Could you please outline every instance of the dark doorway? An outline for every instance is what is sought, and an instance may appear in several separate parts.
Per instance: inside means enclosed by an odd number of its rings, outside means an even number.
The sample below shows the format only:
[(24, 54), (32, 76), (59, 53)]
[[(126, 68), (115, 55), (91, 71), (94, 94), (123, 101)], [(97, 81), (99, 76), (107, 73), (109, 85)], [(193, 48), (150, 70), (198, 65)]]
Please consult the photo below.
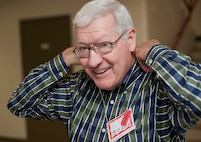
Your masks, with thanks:
[[(31, 69), (43, 63), (47, 62), (61, 52), (66, 48), (71, 46), (71, 39), (70, 18), (68, 15), (66, 16), (49, 17), (45, 18), (33, 19), (24, 20), (20, 21), (21, 42), (22, 48), (22, 59), (24, 76), (28, 74)], [(46, 142), (44, 141), (53, 142), (57, 141), (60, 142), (67, 142), (66, 128), (62, 122), (52, 121), (42, 121), (27, 119), (28, 135), (28, 142)]]

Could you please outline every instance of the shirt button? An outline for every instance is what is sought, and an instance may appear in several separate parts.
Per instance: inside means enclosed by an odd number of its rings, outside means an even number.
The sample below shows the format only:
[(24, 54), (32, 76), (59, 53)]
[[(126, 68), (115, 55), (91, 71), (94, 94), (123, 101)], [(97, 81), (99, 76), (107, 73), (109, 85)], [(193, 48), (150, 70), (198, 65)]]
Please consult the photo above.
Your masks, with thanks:
[(160, 77), (157, 73), (156, 78), (159, 79), (160, 79)]
[(59, 72), (59, 76), (62, 77), (63, 77), (63, 73), (61, 72)]
[(126, 91), (124, 91), (123, 94), (125, 95), (129, 92)]
[(151, 64), (152, 64), (153, 60), (151, 58), (148, 63)]
[(101, 131), (104, 133), (105, 133), (106, 129), (104, 127)]
[(114, 104), (114, 100), (111, 100), (110, 103), (111, 104), (113, 105)]

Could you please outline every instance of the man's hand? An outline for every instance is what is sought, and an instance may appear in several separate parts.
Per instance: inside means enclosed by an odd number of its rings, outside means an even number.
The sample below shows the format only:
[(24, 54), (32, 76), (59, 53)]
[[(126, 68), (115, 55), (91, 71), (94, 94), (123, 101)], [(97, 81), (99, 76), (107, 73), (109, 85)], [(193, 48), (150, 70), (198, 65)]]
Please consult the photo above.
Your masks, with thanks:
[(135, 54), (136, 58), (140, 65), (142, 69), (146, 72), (152, 72), (153, 70), (145, 64), (145, 61), (148, 53), (153, 46), (157, 44), (161, 44), (160, 43), (158, 40), (152, 39), (154, 40), (149, 40), (145, 41), (135, 49)]
[(80, 63), (79, 59), (73, 52), (74, 47), (70, 47), (66, 49), (62, 52), (62, 56), (67, 66), (78, 65), (80, 65)]

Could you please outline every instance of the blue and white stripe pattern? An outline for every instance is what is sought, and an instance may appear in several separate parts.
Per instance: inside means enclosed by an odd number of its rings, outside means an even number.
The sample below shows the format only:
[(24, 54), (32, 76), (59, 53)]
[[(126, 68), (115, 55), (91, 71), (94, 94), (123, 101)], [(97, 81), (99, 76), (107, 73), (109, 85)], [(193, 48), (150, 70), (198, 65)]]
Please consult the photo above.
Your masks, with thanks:
[(61, 54), (49, 62), (34, 69), (29, 74), (16, 90), (9, 101), (8, 106), (9, 110), (16, 115), (22, 117), (28, 117), (38, 119), (59, 120), (63, 121), (67, 128), (70, 140), (74, 142), (83, 141), (95, 142), (108, 141), (106, 125), (107, 121), (112, 119), (120, 115), (127, 109), (132, 109), (136, 129), (131, 132), (120, 139), (119, 142), (176, 142), (185, 141), (185, 132), (199, 120), (201, 116), (201, 66), (191, 62), (190, 58), (176, 51), (171, 50), (164, 45), (157, 45), (150, 50), (145, 63), (155, 71), (152, 73), (147, 73), (142, 70), (137, 62), (133, 65), (120, 85), (110, 91), (99, 90), (91, 79), (83, 70), (71, 75), (67, 75), (69, 69), (64, 62)]

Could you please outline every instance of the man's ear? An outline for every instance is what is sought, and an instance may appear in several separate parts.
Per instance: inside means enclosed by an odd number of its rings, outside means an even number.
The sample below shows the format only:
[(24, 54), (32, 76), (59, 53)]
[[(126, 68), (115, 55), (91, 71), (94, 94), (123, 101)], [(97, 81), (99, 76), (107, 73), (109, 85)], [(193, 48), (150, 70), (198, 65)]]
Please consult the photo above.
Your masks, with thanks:
[(134, 52), (134, 51), (136, 47), (136, 33), (137, 33), (136, 29), (133, 28), (131, 29), (127, 32), (127, 36), (129, 47), (130, 52)]

